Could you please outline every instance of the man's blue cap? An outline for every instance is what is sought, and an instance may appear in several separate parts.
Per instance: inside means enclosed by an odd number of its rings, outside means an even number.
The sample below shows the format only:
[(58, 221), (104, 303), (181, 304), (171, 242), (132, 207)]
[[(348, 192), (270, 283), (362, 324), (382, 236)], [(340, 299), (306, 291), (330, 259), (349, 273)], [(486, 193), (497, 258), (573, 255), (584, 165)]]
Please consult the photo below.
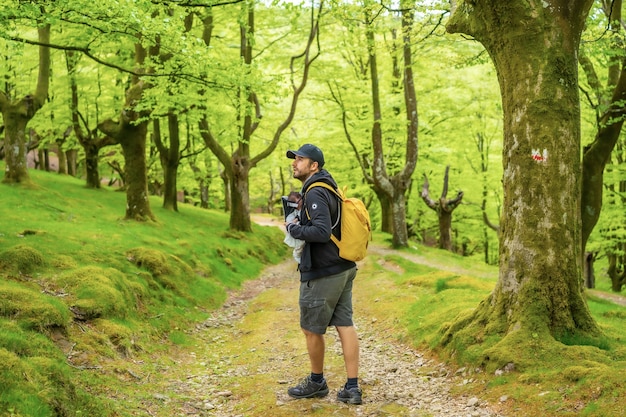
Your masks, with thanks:
[(325, 163), (323, 153), (320, 148), (314, 145), (310, 144), (304, 144), (296, 151), (292, 150), (288, 150), (286, 154), (287, 158), (293, 159), (297, 156), (308, 158), (314, 161), (318, 162), (319, 168), (323, 167), (324, 163)]

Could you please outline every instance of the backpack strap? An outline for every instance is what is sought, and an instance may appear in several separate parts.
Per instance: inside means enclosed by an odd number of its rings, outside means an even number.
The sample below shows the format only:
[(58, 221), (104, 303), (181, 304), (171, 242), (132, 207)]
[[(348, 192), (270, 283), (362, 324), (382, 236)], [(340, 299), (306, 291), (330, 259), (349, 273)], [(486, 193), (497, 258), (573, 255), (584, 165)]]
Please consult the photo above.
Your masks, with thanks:
[[(304, 198), (306, 198), (306, 195), (311, 188), (316, 187), (321, 187), (330, 190), (341, 202), (345, 199), (341, 192), (336, 189), (330, 185), (322, 181), (318, 181), (311, 184), (306, 190), (304, 194)], [(334, 229), (339, 225), (341, 217), (341, 204), (337, 204), (337, 209), (338, 213), (336, 222), (333, 224), (331, 228)], [(310, 216), (307, 208), (305, 203), (304, 209), (308, 219), (310, 220)]]

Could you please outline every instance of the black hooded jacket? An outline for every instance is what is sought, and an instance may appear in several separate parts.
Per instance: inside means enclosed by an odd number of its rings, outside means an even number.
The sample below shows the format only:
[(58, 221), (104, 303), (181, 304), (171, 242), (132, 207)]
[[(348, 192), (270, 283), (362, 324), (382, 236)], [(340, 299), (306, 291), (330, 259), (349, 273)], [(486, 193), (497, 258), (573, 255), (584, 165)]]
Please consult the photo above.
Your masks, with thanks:
[(337, 274), (352, 268), (356, 266), (355, 262), (349, 261), (339, 257), (338, 247), (331, 241), (331, 232), (339, 238), (340, 229), (338, 225), (333, 232), (332, 226), (336, 223), (339, 200), (331, 191), (321, 187), (313, 187), (309, 189), (310, 185), (316, 182), (325, 182), (336, 189), (337, 185), (328, 171), (322, 169), (304, 182), (302, 190), (303, 202), (300, 224), (288, 224), (288, 232), (296, 239), (300, 239), (306, 242), (303, 251), (299, 268), (302, 282)]

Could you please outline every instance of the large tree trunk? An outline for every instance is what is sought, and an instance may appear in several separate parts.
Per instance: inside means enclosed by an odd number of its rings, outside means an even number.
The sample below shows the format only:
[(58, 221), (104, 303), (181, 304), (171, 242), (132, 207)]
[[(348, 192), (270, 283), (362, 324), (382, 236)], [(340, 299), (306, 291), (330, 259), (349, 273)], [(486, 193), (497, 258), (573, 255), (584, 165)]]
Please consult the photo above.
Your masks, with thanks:
[[(146, 118), (148, 114), (135, 110), (135, 105), (140, 101), (144, 90), (149, 87), (137, 77), (133, 75), (131, 85), (127, 91), (124, 109), (120, 115), (119, 121), (108, 119), (97, 126), (105, 134), (113, 138), (121, 144), (125, 162), (125, 173), (127, 202), (125, 219), (143, 221), (156, 219), (151, 210), (148, 195), (147, 165), (146, 156), (147, 123)], [(135, 47), (135, 58), (139, 67), (144, 62), (147, 52), (141, 44), (137, 43)]]
[(125, 218), (128, 219), (142, 221), (155, 219), (150, 207), (148, 196), (147, 164), (146, 155), (147, 122), (142, 122), (135, 126), (127, 125), (120, 137), (120, 143), (123, 150), (125, 162), (127, 204)]
[[(27, 150), (26, 127), (28, 123), (39, 109), (44, 105), (48, 95), (50, 64), (50, 49), (45, 46), (39, 46), (39, 67), (37, 84), (35, 93), (28, 95), (17, 101), (13, 101), (4, 93), (0, 91), (0, 110), (3, 116), (5, 136), (4, 148), (6, 165), (3, 183), (26, 183), (30, 182), (26, 161)], [(43, 45), (48, 45), (50, 41), (50, 25), (45, 25), (38, 29), (39, 42)]]
[[(485, 46), (495, 65), (501, 90), (504, 115), (503, 177), (504, 197), (501, 227), (499, 279), (493, 292), (476, 310), (469, 320), (479, 325), (473, 329), (506, 335), (505, 340), (531, 341), (533, 337), (546, 338), (576, 333), (598, 335), (598, 329), (581, 294), (582, 271), (580, 193), (580, 109), (578, 91), (577, 52), (583, 26), (592, 1), (547, 0), (542, 2), (516, 0), (504, 2), (460, 2), (453, 11), (448, 26), (449, 33), (465, 33), (475, 37)], [(443, 342), (449, 342), (459, 330), (470, 323), (466, 322), (451, 326)], [(491, 360), (509, 360), (492, 351)]]

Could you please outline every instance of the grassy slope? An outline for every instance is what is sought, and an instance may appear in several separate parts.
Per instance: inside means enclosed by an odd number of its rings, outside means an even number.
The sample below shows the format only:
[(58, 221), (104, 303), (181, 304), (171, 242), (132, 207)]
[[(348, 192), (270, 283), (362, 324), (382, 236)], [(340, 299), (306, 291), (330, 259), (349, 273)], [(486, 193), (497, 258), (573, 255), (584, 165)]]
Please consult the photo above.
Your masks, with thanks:
[[(378, 293), (377, 302), (365, 304), (372, 315), (379, 317), (386, 314), (391, 331), (401, 339), (427, 349), (433, 348), (439, 359), (464, 368), (469, 384), (457, 387), (458, 392), (469, 394), (478, 393), (500, 407), (508, 416), (592, 416), (615, 417), (626, 415), (626, 404), (623, 400), (626, 390), (623, 376), (626, 369), (626, 342), (623, 335), (623, 324), (626, 317), (626, 308), (597, 297), (587, 296), (590, 311), (605, 333), (607, 345), (601, 349), (581, 343), (568, 346), (553, 341), (537, 340), (525, 345), (531, 348), (523, 352), (511, 347), (507, 355), (516, 366), (512, 372), (505, 371), (503, 362), (501, 372), (490, 369), (486, 374), (482, 364), (498, 340), (468, 341), (466, 345), (451, 346), (444, 350), (439, 349), (442, 326), (473, 309), (476, 305), (487, 297), (497, 280), (497, 268), (490, 268), (469, 259), (424, 247), (417, 247), (393, 254), (385, 254), (377, 279), (364, 279), (360, 285), (368, 285), (361, 292)], [(608, 278), (599, 278), (598, 282), (603, 290), (609, 287)], [(417, 257), (431, 265), (440, 265), (441, 269), (410, 261)], [(483, 371), (477, 374), (471, 371), (477, 367)]]
[(256, 228), (253, 234), (228, 232), (228, 216), (222, 212), (202, 210), (184, 205), (177, 214), (162, 210), (160, 199), (151, 199), (151, 205), (158, 219), (158, 223), (142, 223), (123, 221), (126, 194), (109, 190), (87, 190), (78, 179), (31, 170), (34, 186), (29, 188), (0, 184), (0, 364), (0, 415), (46, 416), (59, 415), (115, 415), (118, 406), (110, 401), (91, 397), (89, 387), (108, 382), (106, 372), (79, 372), (86, 369), (99, 370), (105, 369), (107, 360), (140, 352), (144, 354), (157, 353), (173, 343), (184, 343), (184, 329), (203, 319), (226, 298), (226, 290), (238, 287), (243, 281), (256, 277), (264, 266), (283, 260), (287, 251), (284, 245), (272, 244), (282, 240), (282, 233), (276, 228)]

